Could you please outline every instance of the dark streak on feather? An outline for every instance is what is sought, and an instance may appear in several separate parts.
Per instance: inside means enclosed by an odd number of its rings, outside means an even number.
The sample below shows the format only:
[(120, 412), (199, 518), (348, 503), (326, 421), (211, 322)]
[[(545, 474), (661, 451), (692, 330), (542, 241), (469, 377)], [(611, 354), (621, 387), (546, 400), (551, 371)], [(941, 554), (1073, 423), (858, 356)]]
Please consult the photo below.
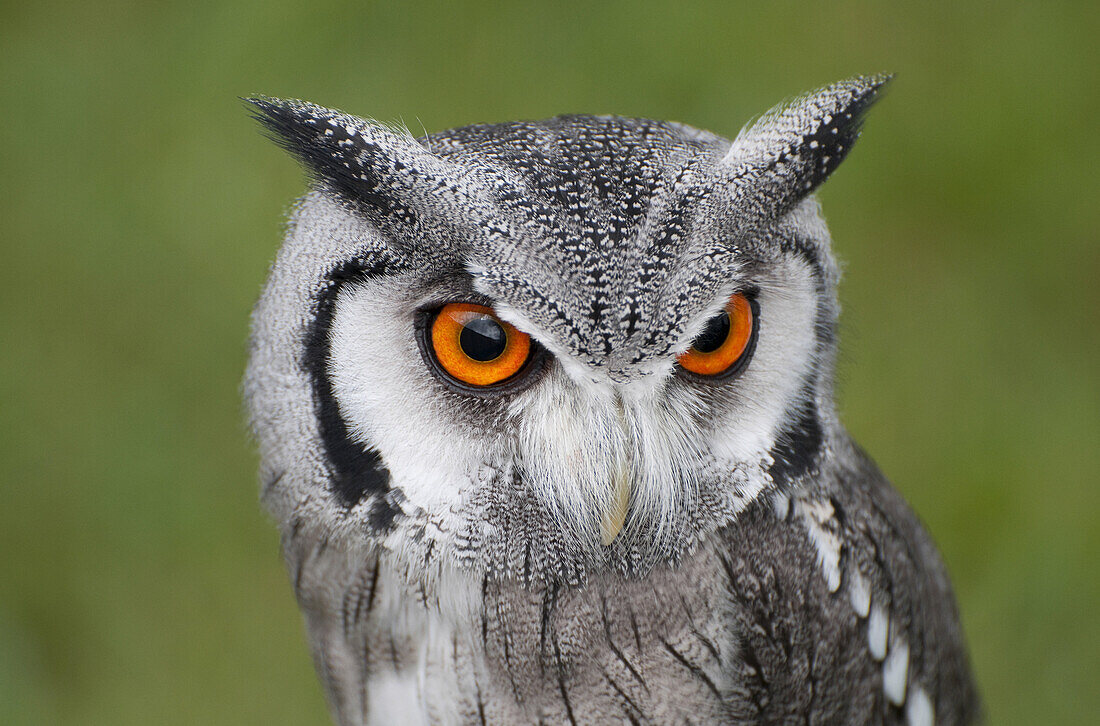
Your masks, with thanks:
[(562, 665), (561, 653), (555, 643), (555, 653), (558, 664), (557, 671), (557, 678), (560, 692), (566, 711), (566, 715), (571, 726), (577, 726), (572, 707), (565, 683), (565, 671)]
[(606, 640), (613, 654), (618, 658), (631, 674), (648, 693), (650, 689), (641, 674), (627, 658), (614, 641), (611, 632), (610, 623), (607, 617), (606, 604), (606, 599), (601, 598), (601, 613)]
[(485, 710), (480, 684), (475, 683), (476, 691), (476, 699), (479, 722), (481, 726), (486, 726), (486, 719)]
[(711, 678), (706, 674), (704, 670), (689, 660), (664, 639), (660, 637), (660, 641), (665, 649), (682, 665), (698, 679), (705, 684), (719, 701), (724, 700), (721, 693)]
[(544, 594), (541, 613), (540, 634), (540, 653), (545, 655), (546, 640), (551, 626), (551, 622), (557, 601), (559, 586), (556, 581), (547, 586)]
[(623, 700), (628, 708), (624, 708), (624, 713), (630, 719), (632, 723), (637, 723), (633, 715), (635, 713), (642, 714), (643, 712), (633, 700), (616, 682), (605, 669), (601, 667), (600, 669), (601, 673), (605, 679)]

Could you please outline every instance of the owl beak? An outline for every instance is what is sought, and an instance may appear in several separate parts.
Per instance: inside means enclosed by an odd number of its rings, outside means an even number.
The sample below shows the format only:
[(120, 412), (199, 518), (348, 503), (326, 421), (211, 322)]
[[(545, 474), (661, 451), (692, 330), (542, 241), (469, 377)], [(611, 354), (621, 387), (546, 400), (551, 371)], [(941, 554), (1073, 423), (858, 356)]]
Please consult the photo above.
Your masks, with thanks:
[[(602, 541), (605, 546), (610, 546), (621, 531), (625, 523), (629, 505), (631, 482), (632, 476), (630, 456), (627, 450), (618, 460), (614, 477), (612, 495), (608, 509), (604, 512), (600, 522)], [(621, 397), (617, 393), (615, 402), (620, 424), (625, 432), (629, 432), (630, 428), (627, 422)]]
[(620, 459), (615, 478), (612, 499), (609, 507), (601, 519), (600, 525), (603, 544), (608, 547), (617, 537), (624, 525), (628, 509), (630, 494), (630, 468), (628, 463)]

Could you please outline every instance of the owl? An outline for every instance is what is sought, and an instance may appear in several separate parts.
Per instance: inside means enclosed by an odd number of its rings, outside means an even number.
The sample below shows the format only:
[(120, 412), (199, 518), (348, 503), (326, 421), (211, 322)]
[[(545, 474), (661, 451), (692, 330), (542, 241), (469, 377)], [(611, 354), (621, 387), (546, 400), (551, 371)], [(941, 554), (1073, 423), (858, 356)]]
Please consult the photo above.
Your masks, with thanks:
[(833, 396), (838, 270), (814, 191), (844, 160), (889, 77), (872, 75), (835, 83), (769, 111), (730, 140), (680, 123), (610, 116), (568, 115), (542, 121), (475, 125), (423, 136), (300, 101), (249, 99), (267, 132), (306, 167), (313, 186), (293, 209), (285, 239), (253, 315), (245, 397), (261, 458), (262, 500), (279, 524), (284, 555), (333, 718), (340, 724), (965, 724), (978, 718), (978, 705), (950, 583), (937, 552), (915, 516), (839, 422)]

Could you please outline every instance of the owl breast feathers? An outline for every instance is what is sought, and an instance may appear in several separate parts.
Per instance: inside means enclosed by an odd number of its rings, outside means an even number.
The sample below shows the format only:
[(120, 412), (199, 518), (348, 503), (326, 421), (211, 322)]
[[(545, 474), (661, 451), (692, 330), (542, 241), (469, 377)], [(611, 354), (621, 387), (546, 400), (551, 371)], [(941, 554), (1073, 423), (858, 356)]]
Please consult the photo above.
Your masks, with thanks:
[(415, 139), (405, 131), (302, 102), (260, 98), (249, 101), (270, 135), (303, 163), (314, 184), (294, 209), (286, 237), (254, 314), (245, 394), (261, 456), (262, 498), (281, 526), (284, 553), (334, 719), (341, 724), (872, 723), (969, 724), (979, 711), (950, 585), (939, 557), (916, 518), (838, 421), (833, 400), (837, 268), (813, 192), (845, 158), (888, 78), (876, 75), (836, 83), (769, 112), (730, 141), (682, 124), (608, 116), (563, 116), (544, 121), (470, 126)]

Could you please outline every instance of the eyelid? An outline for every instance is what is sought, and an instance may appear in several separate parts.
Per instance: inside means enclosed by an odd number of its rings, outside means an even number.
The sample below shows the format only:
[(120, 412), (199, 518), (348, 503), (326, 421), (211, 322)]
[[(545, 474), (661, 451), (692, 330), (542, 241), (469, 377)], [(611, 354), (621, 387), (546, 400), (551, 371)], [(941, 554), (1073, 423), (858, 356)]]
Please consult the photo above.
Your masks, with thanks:
[(450, 304), (471, 304), (489, 308), (495, 317), (499, 317), (494, 308), (493, 300), (479, 293), (462, 289), (456, 286), (454, 290), (445, 290), (435, 289), (419, 297), (413, 305), (416, 316), (423, 314), (431, 314)]

